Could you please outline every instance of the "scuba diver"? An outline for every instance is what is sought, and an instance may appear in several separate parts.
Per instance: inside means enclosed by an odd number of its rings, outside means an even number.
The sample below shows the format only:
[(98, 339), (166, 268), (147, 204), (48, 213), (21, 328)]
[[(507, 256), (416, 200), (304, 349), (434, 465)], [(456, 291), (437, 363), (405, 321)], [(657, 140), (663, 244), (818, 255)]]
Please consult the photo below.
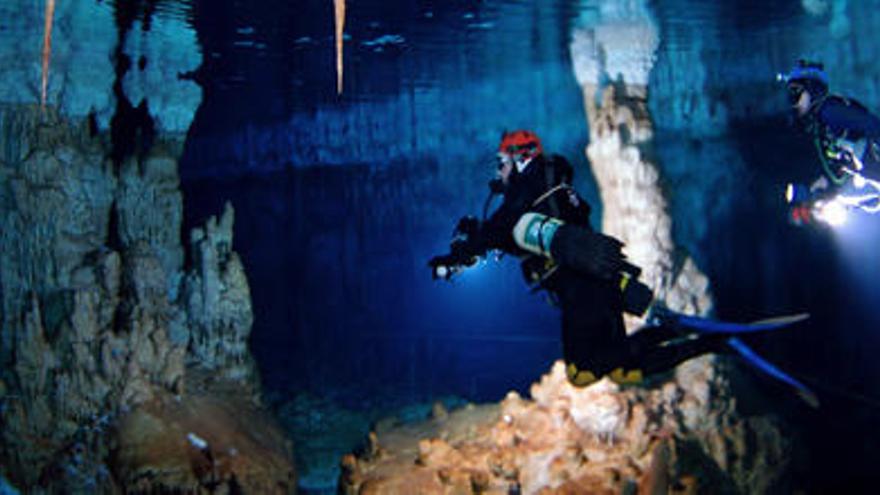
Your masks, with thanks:
[(791, 206), (791, 219), (797, 224), (809, 223), (815, 218), (832, 224), (845, 218), (845, 210), (855, 208), (871, 213), (880, 212), (880, 126), (880, 119), (867, 110), (865, 106), (853, 99), (829, 93), (829, 78), (821, 63), (799, 60), (789, 73), (777, 75), (777, 79), (785, 83), (797, 126), (811, 137), (817, 150), (822, 167), (822, 175), (808, 186), (788, 184), (786, 198)]
[[(498, 165), (497, 178), (490, 182), (490, 192), (482, 219), (467, 215), (458, 222), (449, 254), (432, 258), (429, 262), (434, 279), (449, 279), (459, 271), (474, 264), (491, 249), (519, 256), (526, 282), (547, 291), (561, 311), (563, 356), (569, 381), (576, 386), (586, 386), (606, 375), (617, 383), (639, 383), (647, 376), (672, 369), (681, 362), (705, 353), (722, 351), (728, 335), (721, 333), (688, 333), (668, 311), (655, 304), (651, 307), (649, 324), (628, 337), (624, 326), (622, 313), (644, 315), (654, 299), (651, 290), (637, 279), (641, 269), (627, 262), (620, 240), (594, 231), (589, 224), (590, 207), (572, 187), (573, 168), (565, 158), (557, 155), (545, 155), (539, 138), (533, 131), (520, 130), (504, 133), (497, 153)], [(497, 193), (503, 195), (503, 203), (486, 219), (486, 210)]]

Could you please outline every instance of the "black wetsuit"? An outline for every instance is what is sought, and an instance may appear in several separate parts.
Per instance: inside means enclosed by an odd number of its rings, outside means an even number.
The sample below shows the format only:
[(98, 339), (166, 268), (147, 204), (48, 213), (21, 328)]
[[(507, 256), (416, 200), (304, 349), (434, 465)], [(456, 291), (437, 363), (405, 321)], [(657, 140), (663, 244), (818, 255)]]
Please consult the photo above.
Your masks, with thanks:
[[(606, 277), (576, 269), (562, 261), (590, 251), (590, 242), (612, 239), (592, 231), (589, 222), (590, 206), (570, 187), (573, 171), (569, 163), (560, 156), (538, 156), (522, 173), (513, 175), (504, 191), (504, 200), (500, 207), (469, 236), (466, 251), (468, 255), (481, 255), (491, 248), (521, 257), (524, 275), (529, 283), (537, 283), (552, 294), (561, 310), (563, 355), (570, 380), (577, 385), (586, 385), (605, 375), (622, 382), (638, 382), (645, 375), (670, 369), (684, 360), (717, 348), (718, 339), (696, 339), (677, 345), (659, 346), (658, 344), (678, 335), (674, 330), (658, 326), (649, 327), (628, 337), (622, 320), (623, 300), (618, 269)], [(558, 264), (524, 250), (517, 245), (513, 236), (514, 226), (525, 212), (536, 212), (560, 219), (565, 222), (554, 238), (551, 250)]]

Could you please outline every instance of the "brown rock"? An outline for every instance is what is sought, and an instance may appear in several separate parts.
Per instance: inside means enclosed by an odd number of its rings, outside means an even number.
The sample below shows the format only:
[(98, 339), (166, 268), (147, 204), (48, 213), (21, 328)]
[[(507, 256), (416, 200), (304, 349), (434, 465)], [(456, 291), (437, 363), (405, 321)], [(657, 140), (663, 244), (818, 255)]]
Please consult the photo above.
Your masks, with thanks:
[(120, 420), (116, 435), (118, 447), (111, 466), (125, 490), (194, 490), (239, 489), (246, 493), (294, 493), (296, 484), (292, 456), (284, 442), (284, 434), (265, 413), (255, 408), (249, 400), (231, 396), (198, 394), (176, 400), (169, 397), (142, 405)]
[[(406, 425), (383, 431), (383, 448), (387, 453), (379, 459), (346, 458), (347, 473), (340, 481), (345, 493), (367, 489), (380, 493), (505, 493), (514, 485), (523, 493), (665, 493), (670, 490), (672, 476), (683, 467), (713, 461), (701, 438), (688, 430), (674, 408), (669, 408), (667, 394), (635, 388), (622, 389), (612, 383), (603, 381), (586, 388), (573, 388), (566, 380), (563, 367), (561, 361), (533, 387), (534, 402), (511, 394), (501, 402), (499, 415), (474, 414), (479, 408), (452, 411), (440, 430), (434, 420), (421, 425)], [(724, 415), (713, 414), (703, 421), (715, 421), (714, 438), (707, 436), (705, 442), (723, 442), (726, 435), (740, 435), (745, 433), (723, 427)], [(709, 470), (692, 474), (698, 486), (713, 486), (720, 464)], [(766, 445), (749, 447), (763, 458)], [(681, 443), (672, 440), (678, 437), (689, 440)], [(774, 473), (768, 472), (765, 477), (772, 479)]]
[(645, 495), (664, 495), (668, 493), (670, 484), (669, 478), (670, 462), (670, 445), (665, 441), (658, 441), (652, 448), (651, 456), (652, 460), (649, 467), (642, 475), (639, 481), (639, 493)]

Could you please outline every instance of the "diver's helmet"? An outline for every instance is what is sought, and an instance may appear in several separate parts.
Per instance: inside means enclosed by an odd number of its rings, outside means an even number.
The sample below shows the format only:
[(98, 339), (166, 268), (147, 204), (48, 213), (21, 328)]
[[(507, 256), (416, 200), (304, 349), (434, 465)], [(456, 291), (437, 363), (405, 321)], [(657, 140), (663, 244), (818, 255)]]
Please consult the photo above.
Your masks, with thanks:
[(540, 140), (534, 132), (526, 130), (518, 130), (510, 132), (505, 132), (502, 137), (498, 150), (498, 157), (500, 165), (512, 163), (518, 173), (522, 173), (532, 161), (536, 157), (543, 153), (542, 145)]
[(790, 101), (793, 105), (799, 100), (802, 93), (806, 90), (814, 100), (818, 99), (828, 94), (829, 82), (829, 78), (822, 63), (808, 61), (804, 59), (800, 59), (792, 69), (786, 74), (781, 73), (777, 75), (777, 80), (786, 84)]

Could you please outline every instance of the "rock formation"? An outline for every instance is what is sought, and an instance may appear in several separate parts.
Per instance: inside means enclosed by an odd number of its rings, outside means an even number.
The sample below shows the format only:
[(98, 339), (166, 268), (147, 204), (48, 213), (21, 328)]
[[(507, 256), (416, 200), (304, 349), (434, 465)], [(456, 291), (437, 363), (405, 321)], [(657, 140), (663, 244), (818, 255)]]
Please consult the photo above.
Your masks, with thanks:
[[(242, 486), (295, 486), (289, 449), (274, 438), (284, 436), (266, 420), (244, 421), (244, 417), (258, 417), (258, 378), (246, 344), (252, 322), (249, 287), (240, 261), (232, 249), (233, 211), (229, 205), (220, 222), (212, 217), (205, 228), (194, 230), (192, 237), (194, 267), (185, 274), (180, 236), (182, 200), (177, 181), (175, 146), (159, 144), (143, 159), (130, 159), (115, 168), (101, 135), (91, 137), (86, 123), (79, 125), (35, 108), (3, 111), (3, 157), (2, 244), (3, 369), (2, 446), (0, 457), (12, 481), (19, 486), (71, 490), (100, 490), (112, 485), (111, 470), (132, 487), (191, 487), (234, 482)], [(228, 472), (205, 477), (191, 471), (186, 434), (219, 438), (216, 442), (241, 453)], [(163, 455), (176, 452), (181, 463), (167, 478), (147, 465), (158, 441)], [(169, 423), (169, 418), (178, 413), (194, 417), (188, 424), (180, 417)], [(200, 414), (211, 414), (213, 422), (196, 422)], [(210, 372), (211, 380), (196, 380), (200, 373)], [(274, 460), (267, 465), (256, 460), (262, 455)], [(222, 463), (218, 453), (212, 451), (212, 462)]]
[[(668, 211), (659, 169), (652, 156), (653, 127), (648, 107), (648, 80), (658, 42), (657, 30), (646, 6), (639, 1), (606, 12), (615, 31), (607, 30), (603, 21), (592, 27), (588, 23), (573, 38), (572, 55), (578, 79), (583, 89), (585, 106), (590, 128), (590, 142), (586, 151), (603, 198), (603, 230), (625, 241), (627, 254), (644, 270), (643, 278), (654, 290), (656, 297), (672, 309), (689, 314), (705, 315), (711, 311), (712, 304), (708, 281), (690, 257), (676, 249), (672, 237), (672, 219)], [(695, 406), (685, 415), (687, 427), (701, 442), (703, 448), (713, 456), (718, 454), (712, 440), (705, 435), (719, 426), (735, 420), (734, 399), (714, 357), (707, 356), (684, 363), (676, 372), (676, 381)], [(754, 488), (743, 481), (751, 474), (741, 473), (736, 479), (741, 488), (754, 492)], [(632, 319), (628, 327), (633, 328), (642, 322)], [(716, 457), (719, 466), (727, 466), (725, 459)], [(627, 57), (613, 56), (620, 52), (628, 53)], [(749, 433), (743, 429), (741, 443)]]
[[(643, 269), (642, 278), (671, 309), (694, 314), (707, 314), (711, 309), (711, 297), (708, 291), (708, 281), (690, 258), (677, 251), (672, 238), (672, 221), (664, 195), (662, 177), (651, 155), (653, 126), (648, 107), (648, 81), (660, 37), (646, 7), (637, 8), (639, 1), (627, 8), (619, 7), (575, 32), (571, 48), (573, 63), (578, 81), (583, 89), (584, 104), (590, 131), (590, 140), (586, 152), (599, 188), (603, 207), (602, 230), (625, 242), (627, 256)], [(639, 322), (631, 321), (630, 329)]]
[[(787, 442), (777, 430), (760, 421), (737, 419), (727, 412), (713, 412), (703, 421), (715, 423), (716, 429), (704, 438), (708, 449), (693, 437), (689, 416), (703, 414), (705, 410), (675, 381), (657, 387), (622, 389), (606, 379), (587, 389), (575, 389), (567, 381), (561, 360), (530, 390), (532, 401), (511, 392), (499, 405), (469, 406), (449, 413), (438, 409), (430, 422), (395, 427), (393, 422), (380, 423), (370, 437), (369, 449), (357, 457), (351, 454), (343, 458), (343, 493), (380, 494), (521, 493), (525, 494), (638, 493), (772, 493), (778, 486), (780, 469), (788, 457)], [(706, 394), (718, 384), (704, 383)]]
[[(191, 268), (185, 267), (181, 238), (182, 206), (178, 172), (183, 137), (201, 92), (192, 82), (179, 80), (178, 73), (199, 65), (194, 33), (179, 21), (152, 17), (135, 1), (133, 18), (114, 26), (114, 6), (104, 2), (60, 3), (54, 13), (55, 39), (45, 108), (28, 81), (39, 82), (40, 46), (30, 35), (0, 51), (11, 70), (0, 79), (0, 401), (0, 474), (25, 492), (82, 493), (242, 490), (249, 493), (290, 493), (296, 486), (291, 446), (259, 404), (259, 378), (246, 345), (253, 321), (249, 288), (243, 266), (232, 248), (233, 209), (228, 205), (220, 220), (213, 218), (190, 235)], [(42, 11), (16, 2), (0, 7), (2, 14), (35, 21)], [(120, 114), (137, 106), (151, 123), (130, 128)], [(135, 61), (126, 71), (101, 61)], [(120, 147), (119, 136), (132, 141)]]
[(253, 322), (250, 292), (244, 268), (238, 255), (232, 249), (234, 211), (228, 202), (219, 223), (215, 217), (210, 218), (203, 229), (195, 229), (191, 234), (190, 244), (194, 268), (184, 279), (182, 297), (188, 319), (187, 324), (190, 334), (190, 348), (194, 361), (206, 368), (219, 371), (225, 378), (256, 386), (256, 368), (247, 346), (247, 341)]

